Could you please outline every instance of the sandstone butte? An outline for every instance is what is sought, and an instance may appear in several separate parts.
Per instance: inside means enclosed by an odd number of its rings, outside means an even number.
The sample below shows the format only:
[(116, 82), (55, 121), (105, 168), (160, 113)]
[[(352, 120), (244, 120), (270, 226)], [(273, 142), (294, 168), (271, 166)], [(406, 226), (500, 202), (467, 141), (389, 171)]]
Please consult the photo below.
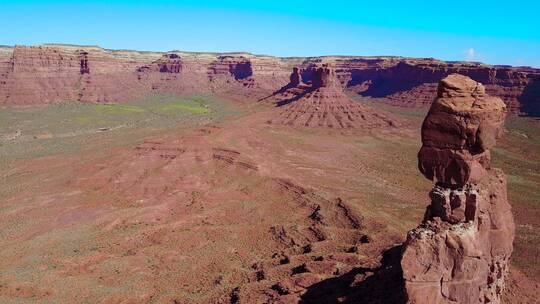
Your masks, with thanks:
[(506, 112), (506, 106), (500, 98), (487, 96), (483, 85), (465, 76), (453, 74), (439, 82), (437, 95), (422, 126), (422, 147), (418, 155), (419, 168), (426, 178), (437, 182), (430, 194), (431, 202), (426, 211), (424, 219), (420, 226), (409, 232), (403, 251), (401, 264), (408, 303), (499, 303), (505, 284), (511, 254), (515, 228), (510, 204), (507, 199), (507, 185), (505, 175), (499, 170), (490, 167), (490, 150), (501, 132)]
[(183, 94), (212, 93), (235, 97), (259, 99), (271, 94), (288, 83), (291, 69), (296, 66), (304, 82), (309, 82), (314, 74), (313, 66), (323, 64), (335, 71), (335, 76), (341, 87), (351, 92), (370, 97), (385, 98), (387, 102), (405, 106), (429, 105), (436, 94), (437, 82), (449, 74), (459, 73), (484, 84), (488, 94), (502, 98), (510, 111), (536, 115), (540, 110), (538, 99), (540, 95), (540, 70), (527, 67), (493, 66), (478, 63), (462, 62), (446, 62), (429, 58), (332, 56), (301, 58), (282, 58), (241, 53), (193, 53), (174, 51), (163, 53), (103, 49), (95, 46), (43, 45), (31, 46), (0, 47), (0, 104), (23, 104), (52, 103), (70, 101), (93, 102), (127, 102), (148, 93), (170, 93)]
[[(354, 102), (345, 94), (336, 76), (335, 71), (326, 65), (309, 67), (303, 70), (295, 67), (290, 77), (290, 82), (272, 95), (275, 104), (283, 110), (269, 123), (278, 123), (286, 125), (295, 125), (309, 127), (324, 127), (344, 129), (379, 127), (394, 127), (398, 125), (397, 118)], [(309, 84), (303, 83), (301, 72), (311, 75)]]

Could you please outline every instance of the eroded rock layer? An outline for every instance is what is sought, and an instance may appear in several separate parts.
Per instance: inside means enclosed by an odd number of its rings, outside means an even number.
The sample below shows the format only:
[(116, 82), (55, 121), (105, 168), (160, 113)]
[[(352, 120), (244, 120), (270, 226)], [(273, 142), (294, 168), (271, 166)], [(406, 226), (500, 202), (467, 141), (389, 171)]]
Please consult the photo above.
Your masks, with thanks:
[(500, 303), (511, 254), (515, 228), (510, 205), (507, 200), (505, 175), (499, 170), (491, 168), (489, 149), (494, 145), (503, 125), (506, 109), (501, 99), (487, 96), (483, 85), (465, 76), (454, 74), (445, 78), (439, 83), (437, 99), (433, 103), (422, 127), (422, 147), (418, 155), (420, 171), (430, 180), (436, 180), (437, 184), (430, 193), (431, 203), (427, 209), (422, 225), (409, 232), (404, 248), (401, 262), (407, 295), (409, 303)]
[(464, 186), (468, 181), (473, 182), (481, 180), (485, 174), (485, 169), (489, 169), (490, 153), (489, 149), (495, 144), (495, 140), (501, 132), (506, 112), (505, 104), (499, 98), (486, 95), (484, 86), (472, 79), (456, 74), (447, 77), (440, 82), (438, 90), (438, 97), (432, 105), (422, 127), (422, 139), (423, 145), (419, 153), (419, 170), (429, 179), (433, 179), (446, 185), (453, 185)]
[(277, 106), (284, 108), (269, 122), (281, 124), (309, 127), (322, 127), (347, 129), (354, 128), (385, 127), (393, 127), (398, 125), (397, 120), (389, 115), (351, 101), (344, 92), (334, 70), (325, 65), (318, 67), (312, 67), (306, 70), (311, 76), (308, 84), (303, 83), (299, 75), (299, 68), (294, 68), (290, 78), (290, 83), (279, 90), (274, 94)]
[(428, 105), (435, 96), (438, 81), (451, 73), (460, 73), (485, 84), (487, 93), (503, 99), (511, 111), (540, 115), (540, 70), (526, 67), (493, 66), (476, 63), (456, 62), (445, 62), (429, 58), (419, 59), (396, 57), (335, 57), (281, 58), (238, 53), (229, 54), (173, 52), (167, 53), (107, 50), (90, 46), (44, 45), (34, 46), (0, 47), (0, 104), (33, 104), (72, 101), (97, 102), (125, 102), (149, 93), (223, 93), (258, 99), (275, 91), (287, 84), (291, 68), (295, 66), (301, 68), (300, 75), (304, 82), (310, 82), (314, 76), (312, 66), (324, 64), (335, 70), (335, 76), (343, 88), (368, 97), (384, 98), (388, 102), (405, 106)]

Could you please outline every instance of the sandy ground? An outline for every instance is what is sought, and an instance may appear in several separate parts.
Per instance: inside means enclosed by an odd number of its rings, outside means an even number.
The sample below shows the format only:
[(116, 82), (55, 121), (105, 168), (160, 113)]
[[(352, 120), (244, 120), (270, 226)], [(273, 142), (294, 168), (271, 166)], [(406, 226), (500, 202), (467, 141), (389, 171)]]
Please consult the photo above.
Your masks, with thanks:
[[(417, 225), (427, 204), (431, 183), (421, 177), (416, 168), (418, 122), (412, 122), (399, 128), (345, 131), (322, 128), (306, 128), (267, 124), (275, 109), (263, 107), (246, 115), (177, 132), (143, 138), (135, 145), (103, 149), (96, 153), (54, 155), (15, 162), (2, 172), (3, 194), (0, 208), (0, 302), (7, 303), (325, 303), (361, 301), (368, 303), (395, 303), (401, 300), (396, 258), (407, 231)], [(533, 303), (539, 289), (536, 281), (513, 268), (506, 303)]]

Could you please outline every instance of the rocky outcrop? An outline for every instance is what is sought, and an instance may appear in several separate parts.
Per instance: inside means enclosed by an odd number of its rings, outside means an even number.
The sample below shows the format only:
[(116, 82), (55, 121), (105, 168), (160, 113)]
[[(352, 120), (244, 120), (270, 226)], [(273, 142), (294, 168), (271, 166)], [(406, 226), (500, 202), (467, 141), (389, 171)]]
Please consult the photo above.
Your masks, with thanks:
[(288, 85), (290, 87), (295, 87), (301, 84), (302, 80), (301, 76), (300, 71), (297, 67), (294, 67), (289, 79), (290, 79), (290, 81)]
[(419, 170), (429, 179), (435, 179), (439, 182), (448, 185), (464, 186), (468, 181), (474, 183), (480, 181), (485, 175), (490, 163), (490, 149), (495, 143), (495, 138), (501, 133), (506, 111), (505, 105), (499, 98), (487, 96), (483, 85), (471, 79), (454, 73), (440, 82), (438, 90), (438, 97), (431, 107), (430, 111), (423, 124), (422, 131), (422, 137), (423, 145), (419, 153)]
[(341, 85), (337, 79), (335, 71), (333, 69), (326, 67), (328, 66), (322, 66), (324, 67), (314, 69), (314, 76), (312, 82), (312, 86), (315, 88), (331, 87), (336, 88), (340, 88), (341, 90)]
[(438, 182), (430, 193), (431, 203), (427, 208), (423, 222), (419, 227), (409, 232), (404, 248), (401, 263), (409, 303), (499, 303), (508, 269), (515, 229), (510, 205), (507, 200), (505, 176), (501, 171), (490, 167), (490, 149), (499, 135), (505, 118), (506, 108), (501, 99), (487, 96), (483, 85), (465, 76), (452, 74), (439, 83), (437, 96), (422, 126), (422, 147), (418, 155), (420, 172), (427, 178)]
[(0, 104), (32, 104), (72, 101), (97, 102), (125, 102), (149, 93), (192, 94), (196, 93), (237, 94), (249, 99), (266, 96), (287, 84), (291, 68), (297, 66), (301, 81), (310, 84), (315, 77), (315, 66), (327, 65), (335, 71), (335, 80), (346, 90), (365, 96), (379, 98), (386, 102), (404, 106), (427, 106), (435, 96), (438, 81), (452, 73), (460, 73), (485, 84), (487, 93), (503, 98), (510, 111), (540, 115), (540, 93), (539, 88), (540, 70), (524, 67), (493, 66), (476, 63), (456, 62), (445, 62), (429, 58), (420, 59), (397, 57), (335, 57), (281, 58), (240, 53), (217, 54), (213, 53), (192, 53), (176, 51), (166, 53), (108, 50), (93, 46), (44, 45), (32, 46), (0, 47)]
[(345, 129), (376, 127), (394, 127), (398, 124), (396, 119), (385, 113), (379, 112), (350, 100), (344, 92), (334, 70), (325, 65), (308, 68), (309, 73), (313, 75), (307, 84), (302, 82), (299, 78), (299, 68), (294, 68), (290, 78), (291, 82), (279, 90), (273, 95), (277, 106), (283, 108), (269, 123), (308, 127), (321, 127)]

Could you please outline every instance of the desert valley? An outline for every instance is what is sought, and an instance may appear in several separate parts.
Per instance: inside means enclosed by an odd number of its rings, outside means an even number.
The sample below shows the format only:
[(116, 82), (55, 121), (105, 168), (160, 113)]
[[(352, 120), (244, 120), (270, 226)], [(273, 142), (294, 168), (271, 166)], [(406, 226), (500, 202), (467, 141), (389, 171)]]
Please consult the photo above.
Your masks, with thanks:
[(278, 57), (240, 53), (149, 52), (105, 49), (95, 46), (49, 44), (32, 46), (0, 46), (0, 303), (538, 303), (540, 286), (540, 69), (437, 60), (432, 58), (327, 56), (321, 57)]

